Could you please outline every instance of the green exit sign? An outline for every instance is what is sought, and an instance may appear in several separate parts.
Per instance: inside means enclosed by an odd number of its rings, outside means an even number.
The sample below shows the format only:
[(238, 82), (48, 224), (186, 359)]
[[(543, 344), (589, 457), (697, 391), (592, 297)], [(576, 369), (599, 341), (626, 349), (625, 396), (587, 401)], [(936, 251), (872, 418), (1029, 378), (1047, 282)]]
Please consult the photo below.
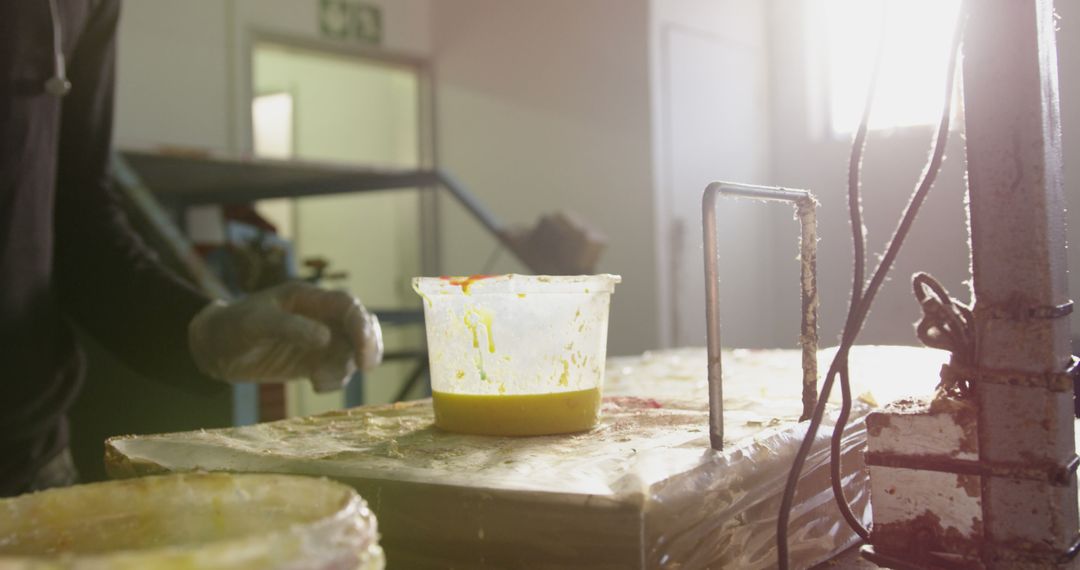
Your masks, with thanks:
[(319, 7), (319, 21), (320, 31), (323, 36), (339, 40), (354, 41), (374, 45), (381, 44), (383, 37), (382, 16), (381, 9), (377, 6), (354, 0), (320, 0)]

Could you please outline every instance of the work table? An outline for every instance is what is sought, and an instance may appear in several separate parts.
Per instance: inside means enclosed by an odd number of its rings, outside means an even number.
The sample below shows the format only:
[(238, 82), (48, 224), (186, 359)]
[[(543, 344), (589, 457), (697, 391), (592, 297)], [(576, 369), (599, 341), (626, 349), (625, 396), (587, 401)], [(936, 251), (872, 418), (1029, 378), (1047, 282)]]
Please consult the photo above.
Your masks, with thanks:
[[(115, 478), (194, 469), (322, 475), (353, 485), (368, 500), (377, 515), (390, 567), (498, 567), (631, 568), (708, 567), (771, 568), (775, 563), (775, 518), (786, 473), (807, 425), (796, 422), (801, 408), (800, 363), (798, 351), (733, 351), (725, 354), (725, 450), (709, 450), (704, 350), (688, 349), (609, 359), (601, 426), (582, 434), (525, 438), (484, 437), (447, 433), (433, 427), (430, 400), (361, 407), (315, 416), (229, 429), (115, 438), (107, 444), (107, 467)], [(853, 353), (852, 369), (859, 401), (843, 442), (845, 487), (857, 513), (864, 513), (868, 499), (861, 452), (866, 437), (861, 419), (876, 401), (894, 399), (903, 386), (933, 386), (943, 355), (933, 350), (893, 347), (863, 347)], [(792, 516), (792, 559), (796, 567), (809, 567), (836, 555), (856, 542), (830, 501), (827, 460), (832, 420), (827, 418), (804, 470)], [(875, 370), (874, 382), (861, 382), (865, 370)]]

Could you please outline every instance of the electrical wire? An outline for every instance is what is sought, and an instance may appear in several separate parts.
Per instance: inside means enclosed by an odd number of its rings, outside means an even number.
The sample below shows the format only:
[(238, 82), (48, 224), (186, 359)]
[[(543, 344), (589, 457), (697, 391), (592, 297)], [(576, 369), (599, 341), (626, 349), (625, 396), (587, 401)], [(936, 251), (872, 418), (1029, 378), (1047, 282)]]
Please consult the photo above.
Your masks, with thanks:
[(869, 532), (853, 513), (843, 493), (841, 472), (840, 443), (851, 409), (850, 380), (848, 366), (849, 352), (864, 322), (874, 299), (899, 252), (924, 201), (940, 170), (949, 133), (951, 109), (958, 56), (967, 19), (966, 2), (962, 2), (951, 42), (943, 108), (931, 155), (918, 186), (913, 193), (878, 265), (865, 289), (861, 288), (865, 267), (865, 236), (861, 221), (860, 174), (862, 157), (873, 94), (869, 94), (853, 147), (849, 173), (849, 215), (851, 219), (854, 250), (853, 291), (840, 345), (825, 377), (819, 398), (805, 436), (797, 453), (787, 479), (778, 518), (777, 537), (778, 565), (783, 570), (788, 569), (788, 524), (798, 480), (821, 423), (833, 384), (838, 376), (841, 384), (842, 404), (832, 435), (830, 451), (831, 479), (834, 496), (845, 520), (861, 538), (868, 539)]
[[(862, 303), (865, 283), (866, 246), (865, 229), (862, 218), (861, 171), (867, 136), (882, 63), (885, 42), (884, 37), (879, 43), (861, 117), (851, 149), (848, 172), (848, 207), (853, 247), (853, 266), (851, 294), (841, 345), (850, 347), (854, 342), (854, 335), (846, 344), (843, 337), (848, 337), (848, 331), (855, 329), (854, 320), (855, 308)], [(869, 539), (869, 533), (851, 510), (843, 493), (840, 466), (840, 441), (835, 428), (830, 449), (831, 474), (830, 479), (834, 495), (838, 503), (841, 514), (849, 526), (864, 540)], [(839, 359), (840, 365), (837, 370), (840, 379), (842, 402), (836, 425), (845, 427), (850, 413), (851, 394), (848, 379), (848, 357), (846, 349), (841, 348), (834, 357), (834, 363)], [(824, 396), (827, 401), (832, 387), (830, 383)], [(882, 30), (886, 19), (886, 8), (882, 12)], [(808, 437), (814, 438), (818, 429), (814, 427), (812, 435), (808, 430)]]
[[(858, 128), (852, 145), (848, 171), (848, 206), (853, 246), (853, 266), (851, 299), (844, 329), (845, 333), (853, 328), (854, 307), (862, 303), (865, 274), (866, 250), (865, 229), (862, 218), (861, 181), (861, 170), (870, 120), (883, 58), (885, 40), (881, 40), (878, 46), (871, 78)], [(840, 439), (835, 437), (835, 430), (830, 452), (831, 465), (837, 467), (831, 474), (832, 488), (839, 505), (841, 514), (850, 527), (864, 540), (868, 538), (869, 534), (851, 510), (844, 496), (840, 479)], [(846, 381), (848, 370), (848, 361), (846, 351), (838, 370), (841, 382), (842, 404), (836, 425), (846, 425), (850, 409), (850, 384)], [(882, 13), (882, 30), (886, 19), (885, 9)], [(811, 438), (816, 436), (816, 427), (812, 435), (808, 433)], [(841, 356), (839, 350), (833, 361)], [(826, 392), (825, 400), (830, 396)], [(855, 341), (853, 337), (849, 346)]]

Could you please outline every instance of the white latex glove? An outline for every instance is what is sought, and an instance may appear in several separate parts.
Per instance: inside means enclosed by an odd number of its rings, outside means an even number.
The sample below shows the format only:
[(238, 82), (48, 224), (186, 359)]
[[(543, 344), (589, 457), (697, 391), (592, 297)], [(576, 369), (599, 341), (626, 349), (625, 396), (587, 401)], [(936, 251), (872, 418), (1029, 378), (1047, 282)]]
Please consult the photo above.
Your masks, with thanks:
[(200, 311), (189, 324), (189, 346), (195, 362), (203, 372), (217, 379), (274, 382), (308, 377), (317, 393), (340, 389), (358, 367), (368, 372), (381, 362), (383, 349), (381, 329), (377, 317), (366, 310), (357, 299), (344, 292), (325, 290), (306, 283), (295, 282), (276, 286), (231, 303), (215, 301)]

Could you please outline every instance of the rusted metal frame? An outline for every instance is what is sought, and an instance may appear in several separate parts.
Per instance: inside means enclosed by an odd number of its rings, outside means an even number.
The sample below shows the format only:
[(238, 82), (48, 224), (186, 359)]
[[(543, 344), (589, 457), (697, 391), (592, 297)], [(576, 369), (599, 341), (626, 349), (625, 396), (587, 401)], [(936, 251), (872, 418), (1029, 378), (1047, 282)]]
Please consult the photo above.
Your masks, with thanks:
[[(1051, 0), (982, 0), (968, 3), (970, 15), (965, 41), (963, 68), (966, 162), (976, 345), (975, 366), (984, 369), (1021, 370), (1032, 373), (1062, 370), (1070, 360), (1069, 320), (1030, 318), (1065, 312), (1069, 297), (1066, 269), (1065, 208), (1054, 8)], [(1013, 462), (1032, 460), (1054, 462), (1075, 452), (1072, 393), (983, 383), (974, 392), (978, 408), (978, 442), (980, 459)], [(1010, 555), (1023, 556), (1028, 545), (1039, 546), (1048, 553), (1066, 553), (1074, 543), (1080, 522), (1075, 483), (1067, 487), (1017, 482), (995, 476), (981, 479), (982, 530), (986, 540)], [(1018, 567), (989, 550), (982, 562), (992, 570)], [(1042, 560), (1054, 559), (1061, 554), (1046, 554)]]
[(972, 564), (979, 564), (979, 568), (983, 567), (980, 563), (985, 560), (993, 560), (1018, 563), (1039, 563), (1057, 565), (1067, 564), (1080, 553), (1080, 535), (1070, 548), (1063, 552), (1049, 550), (1043, 545), (1038, 544), (1003, 546), (987, 543), (982, 545), (979, 551), (979, 558), (965, 557), (958, 559), (944, 557), (953, 553), (940, 553), (930, 552), (917, 559), (903, 558), (877, 552), (873, 545), (865, 545), (859, 550), (862, 557), (883, 567), (899, 570), (948, 570), (973, 568)]
[(1040, 389), (1052, 392), (1069, 392), (1074, 390), (1074, 383), (1080, 375), (1080, 360), (1074, 357), (1066, 371), (1062, 372), (1027, 372), (1015, 370), (990, 369), (947, 364), (943, 365), (941, 373), (943, 378), (947, 376), (956, 376), (973, 379), (976, 383), (1003, 385), (1016, 387)]
[(985, 541), (980, 550), (981, 560), (986, 561), (1017, 563), (1038, 563), (1054, 565), (1064, 565), (1075, 559), (1080, 551), (1080, 534), (1078, 534), (1070, 547), (1062, 551), (1049, 549), (1043, 542), (1016, 542), (1005, 545)]
[(1068, 486), (1072, 476), (1080, 465), (1080, 457), (1074, 454), (1061, 464), (1017, 463), (995, 462), (980, 460), (969, 460), (933, 455), (906, 455), (887, 452), (877, 452), (869, 451), (864, 454), (866, 465), (980, 476), (1038, 481), (1057, 486)]
[(951, 561), (934, 556), (933, 553), (928, 554), (935, 560), (921, 559), (915, 561), (888, 555), (877, 552), (872, 544), (861, 546), (860, 555), (867, 560), (884, 568), (890, 568), (896, 570), (952, 570), (958, 568), (966, 568), (961, 564), (957, 564)]
[(795, 203), (799, 215), (802, 264), (800, 282), (803, 310), (800, 339), (802, 350), (803, 386), (803, 415), (801, 420), (809, 417), (817, 402), (817, 312), (818, 300), (816, 286), (816, 201), (809, 191), (723, 182), (713, 182), (706, 187), (702, 200), (702, 217), (705, 276), (709, 403), (710, 407), (710, 444), (713, 449), (723, 449), (723, 415), (722, 364), (719, 316), (719, 242), (716, 218), (717, 200), (719, 196), (741, 197), (769, 201), (782, 201)]
[[(979, 476), (985, 480), (996, 479), (1031, 480), (1058, 487), (1069, 487), (1080, 465), (1080, 457), (1072, 453), (1063, 464), (1003, 462), (985, 460), (966, 460), (937, 456), (921, 456), (903, 455), (885, 452), (866, 452), (864, 459), (866, 465)], [(1064, 565), (1075, 559), (1080, 551), (1080, 533), (1066, 550), (1051, 549), (1041, 542), (1012, 540), (1006, 543), (995, 542), (991, 536), (986, 536), (979, 550), (979, 561), (987, 565), (1021, 563), (1029, 564)], [(1017, 371), (956, 367), (949, 373), (974, 374), (978, 382), (1057, 391), (1071, 391), (1074, 379), (1080, 376), (1080, 359), (1074, 356), (1067, 370), (1061, 373), (1028, 373)], [(926, 558), (914, 562), (875, 553), (871, 547), (862, 551), (864, 558), (895, 568), (940, 568), (963, 567), (950, 565), (942, 558), (939, 566), (931, 566)], [(949, 370), (949, 364), (942, 367)]]
[(1074, 302), (1070, 300), (1058, 305), (1044, 305), (1028, 307), (996, 306), (977, 306), (972, 310), (979, 318), (996, 319), (1005, 319), (1019, 321), (1031, 319), (1053, 319), (1068, 316), (1073, 312)]

